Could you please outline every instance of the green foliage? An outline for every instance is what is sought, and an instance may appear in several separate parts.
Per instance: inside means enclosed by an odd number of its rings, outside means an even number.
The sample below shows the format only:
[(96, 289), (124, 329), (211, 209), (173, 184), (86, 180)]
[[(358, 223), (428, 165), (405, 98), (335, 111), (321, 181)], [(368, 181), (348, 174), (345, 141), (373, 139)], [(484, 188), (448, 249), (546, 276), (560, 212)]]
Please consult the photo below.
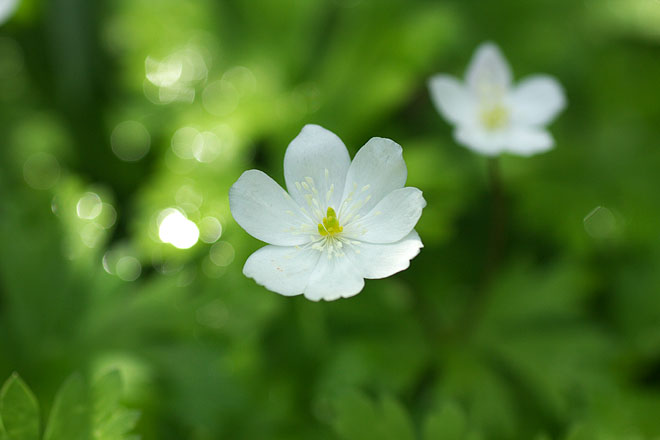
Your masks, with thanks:
[(471, 428), (464, 411), (456, 404), (452, 402), (446, 402), (424, 415), (421, 426), (416, 427), (410, 415), (401, 403), (389, 396), (385, 396), (375, 401), (364, 394), (354, 389), (345, 391), (334, 396), (331, 406), (334, 414), (331, 424), (340, 437), (345, 440), (372, 439), (413, 440), (417, 439), (426, 440), (479, 440), (483, 438), (480, 434)]
[[(145, 440), (295, 440), (320, 439), (657, 440), (660, 434), (660, 208), (654, 191), (660, 186), (658, 79), (660, 75), (658, 3), (651, 0), (470, 0), (206, 0), (22, 1), (18, 13), (0, 28), (0, 376), (18, 371), (37, 395), (12, 375), (0, 393), (0, 440), (126, 440), (137, 434)], [(425, 246), (406, 271), (384, 280), (368, 280), (363, 292), (351, 299), (319, 304), (269, 293), (241, 274), (244, 261), (260, 244), (237, 227), (228, 209), (227, 190), (244, 170), (258, 167), (282, 183), (282, 158), (287, 145), (306, 123), (319, 123), (340, 135), (353, 155), (372, 135), (392, 138), (403, 146), (410, 186), (420, 187), (428, 204), (417, 227)], [(567, 92), (568, 108), (550, 128), (557, 147), (542, 156), (499, 158), (504, 223), (499, 237), (493, 226), (494, 201), (485, 159), (458, 145), (429, 100), (426, 79), (437, 71), (462, 76), (475, 46), (488, 39), (497, 42), (510, 60), (516, 81), (535, 72), (557, 76)], [(159, 240), (158, 214), (177, 206), (199, 227), (212, 216), (221, 224), (221, 234), (182, 250)], [(122, 161), (112, 149), (146, 146), (148, 153), (138, 161)], [(81, 214), (77, 205), (90, 192), (100, 200)], [(143, 129), (116, 134), (126, 120)], [(56, 391), (71, 370), (89, 373), (71, 377)]]
[[(126, 410), (120, 403), (122, 384), (121, 377), (118, 371), (113, 371), (100, 377), (89, 386), (81, 374), (75, 374), (68, 378), (57, 393), (43, 435), (43, 440), (128, 440), (135, 439), (130, 433), (136, 425), (139, 415), (137, 411)], [(41, 436), (39, 425), (40, 418), (38, 404), (32, 392), (16, 373), (5, 382), (0, 395), (0, 439), (5, 440), (40, 440)]]
[(40, 431), (39, 408), (36, 399), (30, 390), (17, 374), (13, 374), (4, 384), (0, 392), (0, 418), (3, 429), (3, 435), (10, 440), (39, 440)]
[(462, 440), (466, 438), (468, 427), (466, 417), (460, 408), (454, 404), (445, 404), (441, 409), (436, 412), (429, 415), (424, 423), (423, 432), (423, 440), (443, 439), (450, 440)]
[(390, 397), (384, 397), (377, 403), (373, 402), (363, 394), (356, 391), (346, 391), (333, 399), (332, 407), (336, 415), (333, 425), (340, 436), (346, 440), (369, 439), (414, 440), (415, 436), (411, 422), (407, 413), (397, 401)]
[(93, 405), (92, 410), (93, 440), (125, 440), (129, 438), (127, 435), (135, 426), (139, 417), (139, 412), (130, 410), (123, 408), (120, 404), (122, 385), (121, 377), (119, 371), (113, 371), (94, 382), (92, 386), (92, 399)]

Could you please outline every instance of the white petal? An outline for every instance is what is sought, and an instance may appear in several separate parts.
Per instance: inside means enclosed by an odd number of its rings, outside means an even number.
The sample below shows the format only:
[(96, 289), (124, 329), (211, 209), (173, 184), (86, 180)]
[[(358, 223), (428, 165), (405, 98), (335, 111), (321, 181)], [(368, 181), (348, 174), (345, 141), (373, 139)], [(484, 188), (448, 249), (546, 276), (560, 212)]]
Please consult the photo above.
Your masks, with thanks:
[(524, 156), (528, 156), (550, 150), (554, 143), (550, 134), (543, 129), (527, 127), (519, 127), (512, 129), (510, 137), (506, 150), (512, 153)]
[(512, 82), (512, 76), (510, 68), (507, 61), (497, 46), (493, 43), (487, 42), (478, 47), (471, 61), (466, 74), (466, 81), (467, 85), (471, 91), (481, 97), (493, 97), (493, 95), (502, 94), (507, 92)]
[(364, 280), (357, 270), (354, 266), (352, 260), (346, 256), (341, 257), (333, 256), (329, 258), (326, 253), (322, 253), (317, 265), (309, 279), (309, 282), (305, 290), (305, 297), (314, 301), (325, 300), (329, 301), (353, 296), (360, 292), (364, 286)]
[(263, 172), (256, 170), (250, 170), (243, 173), (234, 185), (230, 188), (229, 195), (230, 210), (237, 223), (247, 232), (255, 238), (274, 245), (289, 246), (302, 244), (308, 242), (310, 234), (314, 232), (315, 225), (301, 212), (301, 208), (291, 198), (277, 183)]
[(449, 121), (453, 123), (469, 120), (474, 112), (474, 104), (472, 96), (465, 87), (465, 86), (452, 76), (440, 74), (432, 77), (428, 82), (431, 98), (437, 110)]
[(364, 217), (356, 219), (344, 226), (344, 235), (349, 238), (371, 243), (393, 243), (402, 239), (411, 232), (419, 219), (426, 203), (419, 188), (407, 187), (393, 191), (385, 197), (368, 213)]
[(472, 126), (462, 126), (455, 129), (454, 136), (457, 142), (478, 153), (488, 156), (495, 156), (500, 154), (506, 147), (510, 137), (508, 131), (488, 131)]
[(325, 215), (328, 205), (338, 209), (350, 162), (348, 151), (342, 141), (333, 133), (317, 125), (306, 125), (299, 134), (289, 145), (285, 154), (284, 163), (284, 172), (286, 184), (290, 194), (299, 204), (320, 220)]
[(407, 169), (402, 156), (402, 148), (395, 142), (389, 139), (375, 137), (371, 139), (359, 150), (350, 166), (346, 180), (346, 184), (342, 201), (342, 206), (338, 214), (340, 222), (347, 223), (357, 215), (365, 215), (384, 197), (392, 191), (403, 187), (407, 178)]
[(351, 251), (350, 255), (358, 271), (364, 278), (371, 279), (377, 279), (387, 277), (408, 268), (411, 260), (418, 254), (423, 245), (416, 231), (414, 230), (401, 240), (394, 243), (384, 244), (359, 243), (351, 247)]
[(0, 0), (0, 24), (2, 24), (10, 18), (13, 14), (15, 10), (19, 0)]
[(548, 124), (567, 105), (562, 87), (557, 80), (552, 77), (545, 75), (535, 75), (520, 82), (513, 92), (511, 102), (513, 107), (512, 116), (514, 123), (518, 123), (530, 125), (541, 125)]
[(298, 295), (303, 293), (312, 273), (318, 262), (321, 252), (310, 248), (285, 247), (269, 245), (254, 252), (245, 263), (243, 270), (244, 275), (253, 279), (259, 284), (274, 292), (288, 296)]

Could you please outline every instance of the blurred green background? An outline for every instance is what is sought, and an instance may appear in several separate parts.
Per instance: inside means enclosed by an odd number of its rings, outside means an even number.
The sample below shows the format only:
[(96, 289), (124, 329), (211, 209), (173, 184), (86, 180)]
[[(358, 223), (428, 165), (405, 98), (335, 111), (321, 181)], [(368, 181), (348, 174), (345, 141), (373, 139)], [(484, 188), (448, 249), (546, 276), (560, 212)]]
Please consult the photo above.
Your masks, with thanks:
[[(142, 414), (133, 432), (145, 439), (393, 439), (660, 439), (660, 122), (660, 2), (656, 0), (540, 0), (536, 1), (288, 0), (24, 0), (0, 32), (0, 382), (17, 371), (37, 396), (45, 423), (59, 386), (75, 371), (90, 380), (116, 368), (123, 379), (122, 404)], [(282, 183), (282, 158), (287, 145), (306, 123), (317, 123), (339, 134), (353, 155), (371, 136), (390, 137), (402, 145), (409, 170), (408, 185), (422, 188), (428, 204), (417, 227), (425, 246), (408, 270), (385, 280), (368, 281), (363, 292), (352, 299), (320, 304), (270, 293), (240, 274), (246, 257), (262, 245), (235, 225), (228, 208), (227, 189), (245, 169), (258, 167)], [(502, 249), (490, 266), (493, 200), (485, 159), (454, 143), (449, 125), (433, 110), (426, 86), (427, 77), (441, 71), (461, 76), (476, 46), (487, 39), (499, 43), (518, 79), (533, 72), (555, 75), (565, 87), (569, 105), (551, 128), (557, 148), (534, 158), (501, 157), (503, 219)], [(157, 225), (172, 207), (183, 211), (201, 233), (198, 242), (185, 250), (162, 242)]]

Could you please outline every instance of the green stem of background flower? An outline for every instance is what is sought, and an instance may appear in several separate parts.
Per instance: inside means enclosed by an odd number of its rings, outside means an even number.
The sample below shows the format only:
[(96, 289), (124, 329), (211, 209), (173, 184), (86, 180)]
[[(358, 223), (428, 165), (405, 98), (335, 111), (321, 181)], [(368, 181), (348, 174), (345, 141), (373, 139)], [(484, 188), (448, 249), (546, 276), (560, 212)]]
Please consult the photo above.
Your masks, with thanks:
[(491, 196), (491, 213), (489, 239), (483, 277), (483, 288), (487, 288), (493, 276), (499, 267), (505, 239), (505, 210), (499, 164), (499, 160), (497, 157), (488, 159), (488, 177)]
[(461, 332), (471, 333), (480, 321), (488, 302), (488, 293), (492, 282), (501, 264), (502, 254), (505, 241), (505, 202), (503, 192), (498, 158), (489, 158), (487, 163), (488, 183), (490, 194), (490, 215), (488, 239), (485, 251), (485, 259), (481, 279), (476, 287), (476, 292), (467, 308), (463, 321), (459, 327)]

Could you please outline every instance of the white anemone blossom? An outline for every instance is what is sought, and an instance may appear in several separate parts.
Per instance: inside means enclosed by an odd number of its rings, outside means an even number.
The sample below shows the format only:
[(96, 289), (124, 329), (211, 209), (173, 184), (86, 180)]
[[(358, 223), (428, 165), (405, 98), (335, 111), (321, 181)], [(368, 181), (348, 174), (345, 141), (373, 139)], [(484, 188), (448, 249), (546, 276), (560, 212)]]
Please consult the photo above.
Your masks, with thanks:
[(230, 211), (239, 225), (254, 237), (269, 244), (253, 253), (244, 264), (243, 273), (268, 289), (286, 296), (303, 294), (310, 300), (332, 300), (354, 296), (364, 288), (364, 279), (380, 279), (406, 269), (423, 246), (414, 228), (426, 203), (419, 188), (405, 187), (407, 171), (400, 146), (390, 139), (372, 138), (358, 152), (352, 162), (344, 144), (335, 134), (317, 125), (306, 125), (288, 147), (284, 159), (284, 174), (287, 192), (261, 170), (245, 171), (229, 191)]
[(552, 121), (559, 112), (564, 108), (566, 103), (562, 87), (553, 77), (546, 75), (532, 75), (522, 80), (516, 85), (512, 85), (512, 73), (506, 60), (494, 43), (484, 43), (476, 51), (468, 67), (464, 83), (449, 75), (439, 74), (432, 77), (429, 81), (429, 87), (432, 100), (439, 112), (450, 122), (455, 125), (454, 136), (457, 142), (475, 151), (488, 156), (494, 156), (504, 152), (527, 156), (547, 151), (553, 147), (553, 138), (543, 127)]

